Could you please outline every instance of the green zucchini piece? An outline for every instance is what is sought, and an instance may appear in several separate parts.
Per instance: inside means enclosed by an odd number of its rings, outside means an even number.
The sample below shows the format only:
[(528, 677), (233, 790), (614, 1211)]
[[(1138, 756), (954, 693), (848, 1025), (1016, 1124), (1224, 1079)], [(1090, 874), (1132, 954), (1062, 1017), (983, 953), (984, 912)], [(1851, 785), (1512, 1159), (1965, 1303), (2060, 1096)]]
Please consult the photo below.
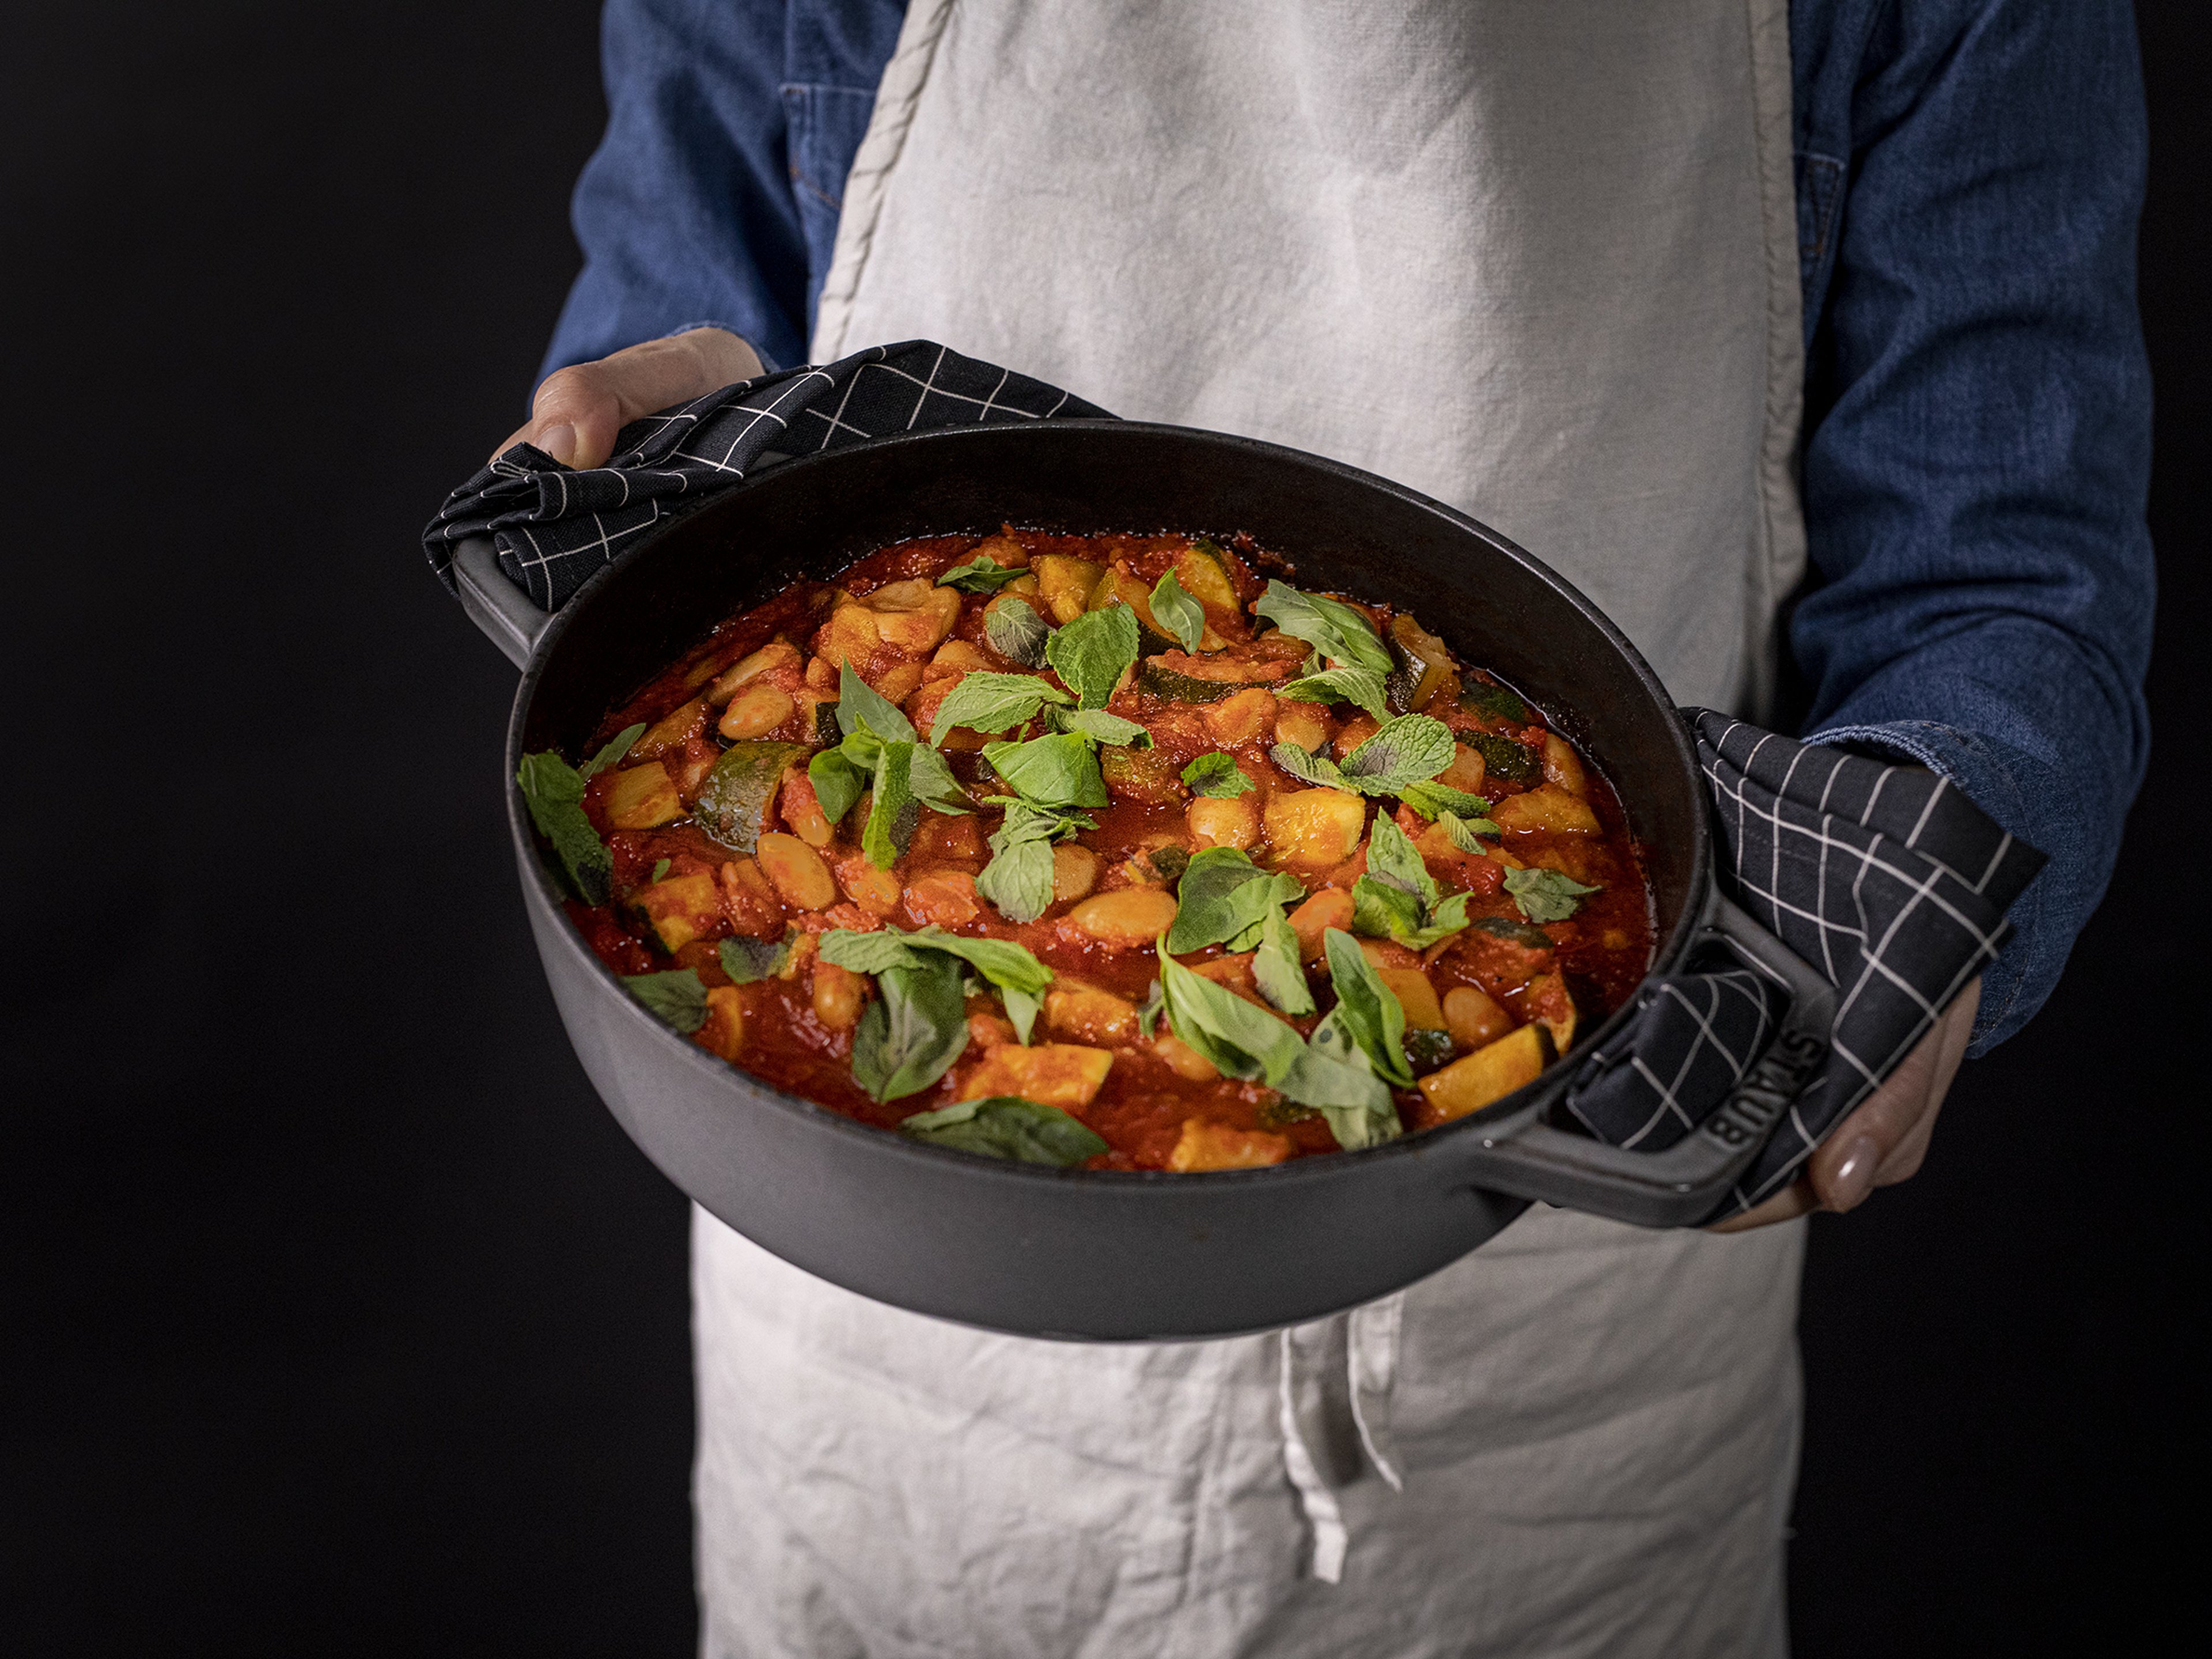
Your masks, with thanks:
[(1501, 686), (1480, 681), (1469, 681), (1464, 684), (1458, 699), (1461, 707), (1487, 717), (1525, 725), (1532, 720), (1533, 714), (1527, 704), (1515, 694)]
[(1139, 690), (1174, 701), (1189, 703), (1209, 703), (1220, 702), (1247, 686), (1251, 682), (1217, 680), (1185, 674), (1164, 666), (1149, 657), (1139, 664), (1136, 682)]
[(775, 741), (741, 741), (724, 751), (702, 787), (694, 809), (696, 822), (717, 842), (739, 854), (752, 854), (773, 814), (777, 788), (787, 769), (806, 759), (807, 745)]
[(1408, 1029), (1402, 1034), (1402, 1045), (1411, 1067), (1417, 1074), (1434, 1071), (1455, 1058), (1455, 1046), (1448, 1030)]
[(1459, 732), (1459, 739), (1480, 754), (1484, 761), (1486, 775), (1521, 785), (1533, 785), (1542, 778), (1541, 756), (1537, 751), (1506, 738), (1485, 732)]
[(1468, 925), (1471, 930), (1479, 931), (1530, 950), (1549, 951), (1554, 949), (1554, 941), (1540, 929), (1513, 918), (1497, 916), (1484, 916), (1472, 919)]
[(831, 699), (815, 703), (815, 744), (820, 747), (835, 748), (842, 744), (843, 733), (837, 717), (838, 700)]
[(1099, 756), (1101, 769), (1109, 790), (1115, 795), (1153, 805), (1164, 805), (1186, 799), (1189, 792), (1181, 781), (1179, 765), (1163, 750), (1107, 747)]
[(1382, 642), (1397, 666), (1383, 678), (1385, 703), (1393, 714), (1402, 714), (1411, 710), (1414, 693), (1421, 681), (1425, 665), (1395, 639), (1386, 637)]
[(1184, 590), (1203, 605), (1234, 614), (1238, 611), (1235, 592), (1219, 549), (1212, 542), (1198, 541), (1176, 559), (1174, 568)]

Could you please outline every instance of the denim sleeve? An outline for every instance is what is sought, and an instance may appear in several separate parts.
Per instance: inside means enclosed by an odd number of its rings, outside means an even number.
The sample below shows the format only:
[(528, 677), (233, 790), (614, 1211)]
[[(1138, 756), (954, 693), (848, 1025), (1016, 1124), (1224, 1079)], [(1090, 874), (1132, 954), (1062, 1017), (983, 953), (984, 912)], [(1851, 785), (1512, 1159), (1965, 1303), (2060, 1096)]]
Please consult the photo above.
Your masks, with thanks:
[(601, 28), (609, 121), (605, 137), (581, 174), (573, 198), (573, 222), (586, 263), (568, 296), (539, 374), (693, 325), (718, 325), (747, 339), (772, 368), (804, 361), (806, 334), (807, 247), (793, 180), (783, 87), (787, 32), (786, 0), (607, 0)]
[(1850, 173), (1808, 369), (1804, 499), (1817, 585), (1795, 611), (1790, 641), (1813, 694), (1808, 733), (1928, 764), (2051, 860), (2010, 911), (2016, 933), (1987, 976), (1972, 1052), (1981, 1053), (2018, 1030), (2046, 999), (2109, 878), (2149, 740), (2143, 690), (2154, 582), (2144, 515), (2149, 464), (2150, 385), (2135, 302), (2135, 239), (2145, 173), (2145, 115), (2132, 17), (2125, 0), (1928, 0), (1885, 7), (1863, 58), (1851, 106)]

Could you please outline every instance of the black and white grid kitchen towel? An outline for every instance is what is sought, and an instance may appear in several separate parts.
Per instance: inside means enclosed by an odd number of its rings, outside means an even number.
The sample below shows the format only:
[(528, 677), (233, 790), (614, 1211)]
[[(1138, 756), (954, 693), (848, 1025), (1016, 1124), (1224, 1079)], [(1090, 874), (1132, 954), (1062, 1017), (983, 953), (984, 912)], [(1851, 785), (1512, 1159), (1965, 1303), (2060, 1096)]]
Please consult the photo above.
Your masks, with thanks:
[[(1718, 1214), (1746, 1209), (1786, 1185), (1828, 1131), (1896, 1067), (1954, 997), (1990, 963), (2008, 930), (2004, 913), (2045, 861), (2039, 852), (2009, 836), (1947, 781), (1924, 771), (1803, 744), (1709, 711), (1686, 710), (1715, 807), (1723, 890), (1838, 988), (1832, 1050), (1824, 1069), (1780, 1123)], [(467, 536), (491, 534), (505, 573), (549, 611), (659, 520), (778, 461), (889, 433), (985, 422), (1103, 416), (1106, 412), (1054, 387), (926, 342), (908, 342), (734, 386), (624, 427), (606, 466), (574, 472), (527, 446), (514, 447), (454, 492), (423, 534), (433, 567), (451, 588), (451, 550)], [(1637, 1017), (1578, 1061), (1568, 1104), (1589, 1131), (1615, 1144), (1657, 1151), (1680, 1139), (1720, 1105), (1761, 1051), (1786, 1004), (1778, 987), (1717, 949), (1640, 990)]]
[(1053, 386), (923, 341), (871, 348), (829, 365), (775, 373), (730, 386), (626, 425), (605, 466), (574, 471), (526, 444), (508, 449), (453, 493), (423, 533), (433, 568), (452, 589), (451, 551), (467, 537), (490, 534), (503, 572), (547, 611), (556, 610), (592, 574), (662, 519), (777, 462), (897, 432), (985, 422), (1104, 416), (1107, 412)]

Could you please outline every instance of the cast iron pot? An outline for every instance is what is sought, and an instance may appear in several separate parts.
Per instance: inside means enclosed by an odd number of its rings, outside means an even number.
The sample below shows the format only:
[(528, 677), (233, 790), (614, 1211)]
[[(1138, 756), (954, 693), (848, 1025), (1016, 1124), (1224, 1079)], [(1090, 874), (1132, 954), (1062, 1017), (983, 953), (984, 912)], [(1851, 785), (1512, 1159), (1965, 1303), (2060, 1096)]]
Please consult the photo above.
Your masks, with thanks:
[[(509, 824), (531, 927), (561, 1014), (586, 1071), (623, 1127), (671, 1181), (711, 1212), (787, 1261), (852, 1291), (913, 1310), (1012, 1334), (1092, 1340), (1199, 1338), (1261, 1329), (1320, 1316), (1387, 1294), (1460, 1258), (1540, 1199), (1646, 1226), (1689, 1224), (1708, 1215), (1822, 1056), (1833, 998), (1825, 981), (1713, 890), (1707, 798), (1683, 724), (1648, 666), (1617, 629), (1571, 585), (1495, 532), (1408, 489), (1315, 456), (1234, 436), (1138, 422), (1073, 421), (938, 430), (880, 439), (775, 467), (646, 536), (549, 617), (501, 574), (487, 540), (464, 544), (455, 560), (470, 615), (523, 669), (505, 745)], [(1408, 607), (1456, 650), (1532, 700), (1613, 782), (1641, 849), (1656, 908), (1655, 975), (1675, 969), (1703, 938), (1718, 938), (1790, 989), (1791, 1013), (1761, 1061), (1705, 1127), (1662, 1153), (1624, 1152), (1573, 1131), (1559, 1103), (1577, 1067), (1566, 1062), (1481, 1114), (1371, 1151), (1207, 1176), (1053, 1170), (923, 1146), (778, 1091), (675, 1035), (626, 993), (568, 922), (514, 777), (522, 754), (552, 748), (575, 756), (601, 719), (726, 615), (900, 538), (995, 529), (1002, 521), (1070, 531), (1243, 531), (1294, 562), (1299, 583)], [(1577, 1045), (1600, 1041), (1628, 1016), (1633, 1002)]]

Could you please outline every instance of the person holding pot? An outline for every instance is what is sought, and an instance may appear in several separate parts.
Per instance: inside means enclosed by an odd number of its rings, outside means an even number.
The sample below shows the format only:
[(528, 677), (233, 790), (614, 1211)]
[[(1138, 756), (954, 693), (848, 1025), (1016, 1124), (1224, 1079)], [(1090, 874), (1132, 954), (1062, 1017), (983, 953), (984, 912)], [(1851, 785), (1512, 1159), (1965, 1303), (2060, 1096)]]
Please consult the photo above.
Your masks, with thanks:
[(1939, 771), (2051, 862), (2012, 909), (2014, 939), (1894, 1077), (1832, 1134), (1795, 1187), (1723, 1229), (1650, 1233), (1541, 1206), (1458, 1264), (1384, 1301), (1293, 1330), (1216, 1342), (1090, 1347), (981, 1334), (878, 1305), (805, 1276), (698, 1212), (694, 1233), (699, 1579), (708, 1656), (1774, 1654), (1786, 1650), (1783, 1559), (1800, 1423), (1795, 1320), (1807, 1211), (1844, 1211), (1918, 1168), (1955, 1067), (2019, 1029), (2047, 995), (2108, 874), (2147, 747), (2148, 383), (2132, 295), (2145, 126), (2130, 9), (2119, 0), (2034, 7), (2010, 0), (1668, 0), (1577, 5), (1040, 5), (1013, 0), (611, 0), (604, 25), (611, 124), (574, 198), (586, 260), (520, 439), (574, 466), (604, 461), (623, 422), (774, 368), (922, 337), (1060, 385), (1121, 416), (1248, 434), (1381, 472), (1493, 524), (1568, 576), (1621, 624), (1676, 697)]

